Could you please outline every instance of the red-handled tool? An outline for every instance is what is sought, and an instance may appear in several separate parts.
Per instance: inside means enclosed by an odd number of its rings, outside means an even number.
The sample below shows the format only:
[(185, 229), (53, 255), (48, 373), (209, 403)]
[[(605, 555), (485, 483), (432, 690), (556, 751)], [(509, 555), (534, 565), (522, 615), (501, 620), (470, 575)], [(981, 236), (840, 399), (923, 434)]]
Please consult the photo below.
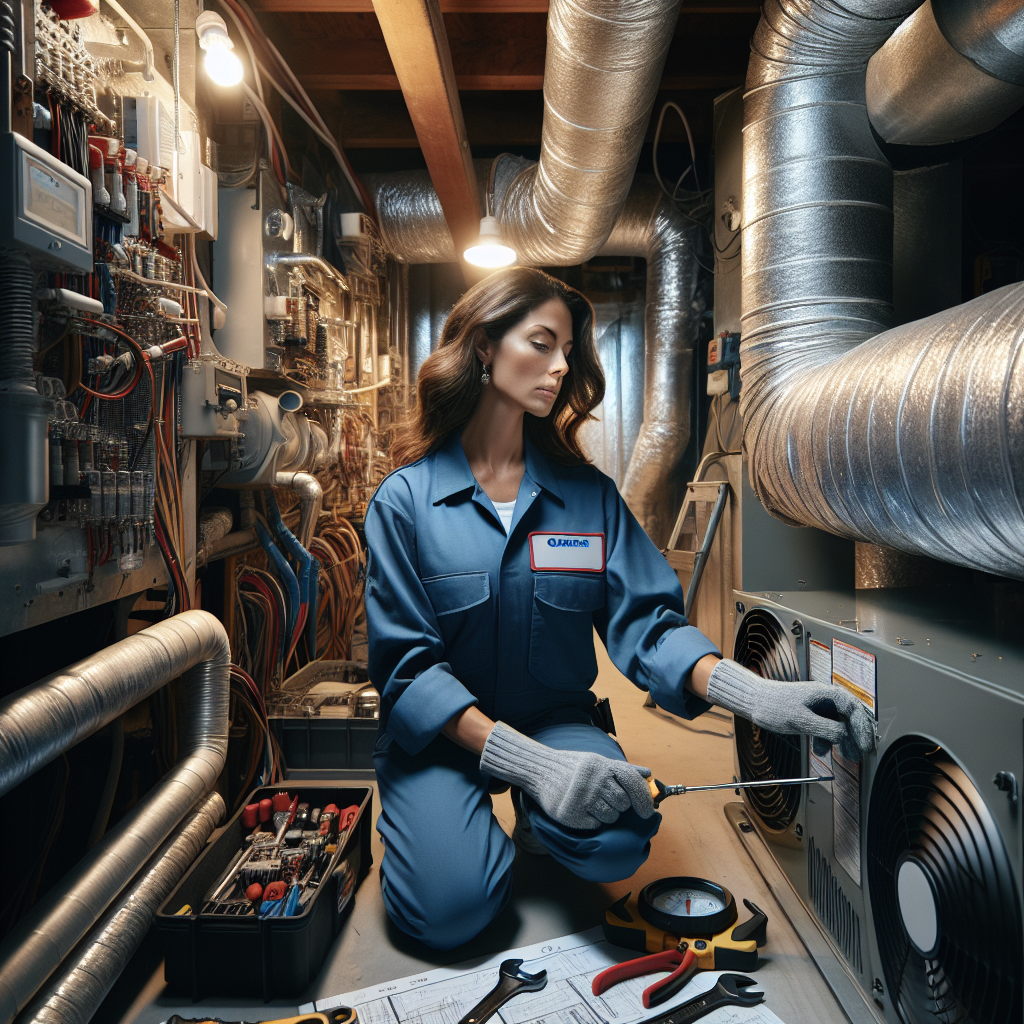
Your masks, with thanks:
[(635, 959), (610, 967), (597, 975), (592, 981), (592, 992), (597, 997), (619, 982), (652, 973), (663, 971), (672, 971), (669, 976), (656, 982), (643, 991), (642, 998), (644, 1007), (648, 1009), (658, 1006), (680, 992), (698, 970), (697, 958), (693, 950), (688, 948), (688, 943), (684, 941), (675, 948)]

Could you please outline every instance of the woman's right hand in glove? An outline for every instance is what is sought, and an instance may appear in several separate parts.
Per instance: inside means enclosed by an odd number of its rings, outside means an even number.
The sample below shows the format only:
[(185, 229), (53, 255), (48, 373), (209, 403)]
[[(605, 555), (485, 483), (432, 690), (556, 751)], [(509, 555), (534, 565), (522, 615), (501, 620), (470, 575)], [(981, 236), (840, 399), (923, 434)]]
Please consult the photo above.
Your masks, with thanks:
[(566, 751), (545, 746), (498, 721), (487, 738), (480, 760), (480, 768), (491, 775), (520, 787), (535, 800), (549, 817), (570, 828), (585, 830), (612, 823), (630, 806), (644, 819), (654, 814), (653, 800), (646, 779), (651, 774), (649, 770), (591, 752)]
[(802, 734), (810, 736), (815, 753), (822, 755), (833, 745), (839, 745), (841, 755), (849, 760), (857, 760), (874, 747), (874, 727), (871, 715), (862, 702), (841, 686), (807, 682), (789, 682), (764, 678), (731, 660), (721, 660), (713, 669), (707, 687), (707, 700), (748, 719), (760, 727), (781, 734)]

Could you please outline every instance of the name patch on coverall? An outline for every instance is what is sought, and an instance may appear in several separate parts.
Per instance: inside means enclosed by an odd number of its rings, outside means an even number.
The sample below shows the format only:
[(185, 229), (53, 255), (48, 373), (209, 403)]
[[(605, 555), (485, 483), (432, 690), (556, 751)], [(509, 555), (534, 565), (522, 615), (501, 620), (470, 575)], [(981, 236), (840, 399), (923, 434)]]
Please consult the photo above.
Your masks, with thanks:
[(601, 533), (582, 534), (568, 533), (546, 533), (534, 532), (529, 535), (531, 560), (531, 566), (534, 571), (559, 570), (602, 572), (605, 564), (605, 535)]

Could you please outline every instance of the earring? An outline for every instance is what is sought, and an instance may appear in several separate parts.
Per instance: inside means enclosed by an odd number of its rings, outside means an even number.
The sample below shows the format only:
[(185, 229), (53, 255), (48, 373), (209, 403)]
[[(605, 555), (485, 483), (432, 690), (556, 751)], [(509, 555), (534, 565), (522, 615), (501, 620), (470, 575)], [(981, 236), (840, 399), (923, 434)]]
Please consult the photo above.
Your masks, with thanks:
[(488, 366), (484, 364), (482, 373), (480, 378), (481, 384), (485, 386), (491, 382), (491, 377)]

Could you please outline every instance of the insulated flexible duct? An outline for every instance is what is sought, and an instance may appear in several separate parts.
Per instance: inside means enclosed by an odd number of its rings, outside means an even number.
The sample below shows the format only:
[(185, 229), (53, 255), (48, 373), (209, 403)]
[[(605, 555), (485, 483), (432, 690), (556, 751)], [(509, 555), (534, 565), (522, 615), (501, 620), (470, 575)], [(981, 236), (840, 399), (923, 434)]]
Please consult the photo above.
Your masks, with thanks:
[(744, 135), (742, 404), (751, 483), (769, 512), (789, 522), (1009, 576), (1024, 577), (1024, 377), (1019, 366), (1024, 335), (1024, 285), (1012, 286), (888, 332), (892, 283), (892, 173), (872, 137), (865, 104), (864, 81), (866, 61), (914, 5), (910, 0), (785, 0), (768, 0), (754, 40), (745, 100)]
[(0, 796), (59, 755), (171, 681), (191, 670), (184, 696), (183, 716), (187, 725), (180, 742), (181, 760), (50, 892), (0, 945), (0, 1021), (9, 1024), (194, 805), (213, 788), (225, 762), (228, 738), (229, 640), (221, 623), (208, 612), (188, 611), (148, 628), (0, 702)]
[[(585, 262), (601, 248), (617, 219), (628, 194), (678, 16), (681, 0), (551, 0), (548, 17), (544, 83), (545, 107), (539, 163), (518, 161), (516, 176), (501, 191), (505, 199), (494, 210), (505, 240), (516, 249), (521, 264), (570, 267)], [(384, 243), (399, 261), (414, 263), (451, 262), (458, 260), (427, 172), (376, 176), (371, 185)]]
[(1019, 0), (976, 0), (970, 4), (957, 0), (927, 0), (893, 34), (869, 61), (866, 82), (867, 109), (872, 125), (886, 142), (913, 145), (933, 145), (969, 138), (995, 127), (1024, 103), (1024, 3)]
[(49, 982), (22, 1019), (25, 1024), (87, 1024), (145, 936), (160, 906), (199, 854), (226, 810), (221, 796), (215, 792), (206, 796), (198, 807), (153, 856), (136, 883), (118, 899), (63, 967)]
[(589, 259), (607, 239), (628, 194), (679, 12), (680, 0), (552, 0), (549, 7), (544, 83), (545, 107), (540, 162), (527, 168), (510, 184), (498, 218), (504, 240), (516, 250), (521, 261), (536, 265), (577, 265)]
[(645, 321), (645, 375), (643, 422), (623, 480), (622, 495), (647, 533), (659, 547), (667, 542), (686, 484), (677, 469), (689, 441), (693, 363), (703, 304), (697, 299), (698, 264), (693, 251), (700, 232), (697, 225), (683, 217), (652, 177), (638, 177), (603, 252), (610, 254), (643, 256), (647, 262)]

